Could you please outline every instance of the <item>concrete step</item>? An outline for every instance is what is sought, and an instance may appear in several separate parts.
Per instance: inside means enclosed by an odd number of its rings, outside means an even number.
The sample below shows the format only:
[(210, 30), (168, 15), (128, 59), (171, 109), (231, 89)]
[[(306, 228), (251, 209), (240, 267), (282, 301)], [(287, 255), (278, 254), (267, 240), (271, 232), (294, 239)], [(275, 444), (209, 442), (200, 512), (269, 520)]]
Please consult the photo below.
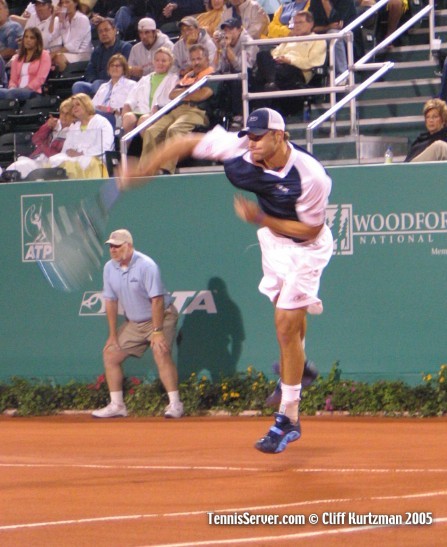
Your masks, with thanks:
[[(379, 137), (383, 140), (390, 138), (404, 138), (408, 142), (412, 142), (425, 128), (422, 116), (410, 116), (402, 118), (370, 118), (358, 120), (358, 130), (362, 135), (367, 136)], [(336, 127), (336, 137), (331, 136), (331, 125), (327, 121), (314, 131), (314, 141), (320, 139), (327, 140), (328, 144), (334, 142), (334, 138), (345, 137), (351, 137), (351, 128), (349, 120), (337, 120)], [(299, 142), (306, 142), (306, 132), (307, 124), (300, 122), (295, 123), (288, 123), (287, 128), (291, 135), (291, 138)]]
[[(367, 161), (383, 163), (386, 150), (391, 147), (396, 156), (405, 156), (408, 149), (408, 139), (405, 137), (375, 137), (361, 134), (357, 136), (338, 137), (330, 139), (315, 139), (313, 142), (313, 154), (322, 161), (329, 162), (350, 159), (356, 159), (362, 161)], [(292, 142), (295, 142), (306, 149), (306, 140), (300, 139)]]
[(361, 99), (366, 100), (382, 98), (386, 98), (390, 100), (405, 97), (435, 97), (439, 93), (440, 83), (440, 77), (434, 75), (428, 78), (401, 80), (403, 81), (395, 81), (379, 82), (372, 85), (361, 94)]
[(421, 60), (419, 61), (412, 61), (396, 62), (393, 68), (384, 75), (384, 81), (398, 81), (416, 79), (432, 78), (436, 70), (439, 70), (439, 64), (434, 60)]
[[(360, 118), (380, 118), (418, 116), (422, 116), (423, 105), (431, 96), (421, 97), (402, 98), (388, 99), (364, 100), (360, 98), (357, 102), (357, 116)], [(311, 112), (311, 116), (312, 120), (316, 119), (329, 108), (329, 104), (322, 104), (314, 107)], [(348, 104), (337, 113), (337, 120), (347, 120), (350, 116), (350, 109)]]

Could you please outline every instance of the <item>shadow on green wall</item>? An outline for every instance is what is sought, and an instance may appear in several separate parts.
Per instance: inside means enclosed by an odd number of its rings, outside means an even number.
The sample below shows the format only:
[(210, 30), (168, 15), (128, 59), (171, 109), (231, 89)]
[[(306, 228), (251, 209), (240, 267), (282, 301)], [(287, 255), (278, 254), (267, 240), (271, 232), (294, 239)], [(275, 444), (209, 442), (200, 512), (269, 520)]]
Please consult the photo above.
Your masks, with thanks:
[(245, 333), (240, 309), (229, 296), (225, 282), (220, 277), (212, 277), (208, 283), (208, 289), (212, 292), (217, 312), (211, 315), (205, 311), (196, 311), (189, 315), (185, 315), (177, 336), (178, 354), (178, 365), (179, 375), (181, 379), (187, 378), (193, 373), (206, 376), (215, 382), (222, 375), (231, 375), (236, 372), (237, 364), (241, 354)]

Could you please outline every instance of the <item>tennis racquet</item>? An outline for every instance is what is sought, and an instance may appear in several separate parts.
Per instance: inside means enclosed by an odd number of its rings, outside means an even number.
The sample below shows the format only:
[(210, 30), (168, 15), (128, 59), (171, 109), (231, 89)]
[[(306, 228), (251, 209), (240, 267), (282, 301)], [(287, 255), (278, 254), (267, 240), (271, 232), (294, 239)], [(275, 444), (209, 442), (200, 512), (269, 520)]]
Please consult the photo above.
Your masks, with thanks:
[(101, 267), (104, 248), (105, 232), (110, 210), (120, 197), (120, 192), (114, 178), (102, 184), (98, 193), (92, 197), (84, 199), (78, 204), (69, 206), (61, 205), (55, 209), (53, 218), (44, 220), (46, 233), (54, 243), (54, 261), (38, 261), (39, 266), (46, 279), (53, 288), (66, 292), (71, 292), (82, 289), (86, 284), (92, 280), (94, 275)]

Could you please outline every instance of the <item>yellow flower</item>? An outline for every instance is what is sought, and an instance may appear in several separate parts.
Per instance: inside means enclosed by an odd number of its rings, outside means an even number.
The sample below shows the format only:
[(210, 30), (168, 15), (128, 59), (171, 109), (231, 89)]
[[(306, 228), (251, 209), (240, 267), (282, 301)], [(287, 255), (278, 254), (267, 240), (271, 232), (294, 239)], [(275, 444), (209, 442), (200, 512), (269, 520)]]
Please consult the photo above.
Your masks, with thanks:
[(251, 374), (253, 370), (253, 367), (251, 366), (250, 365), (247, 369), (248, 374)]
[(202, 376), (202, 382), (206, 382), (207, 381), (207, 377), (205, 376), (206, 375)]
[(445, 379), (444, 377), (440, 377), (439, 382), (440, 383), (444, 383)]
[(429, 381), (431, 381), (432, 377), (432, 376), (433, 375), (429, 374), (425, 376), (424, 380), (428, 382)]
[(241, 395), (237, 392), (233, 392), (233, 390), (230, 394), (230, 397), (233, 398), (239, 398), (240, 396)]
[(228, 397), (228, 393), (224, 393), (222, 396), (223, 401), (226, 401)]

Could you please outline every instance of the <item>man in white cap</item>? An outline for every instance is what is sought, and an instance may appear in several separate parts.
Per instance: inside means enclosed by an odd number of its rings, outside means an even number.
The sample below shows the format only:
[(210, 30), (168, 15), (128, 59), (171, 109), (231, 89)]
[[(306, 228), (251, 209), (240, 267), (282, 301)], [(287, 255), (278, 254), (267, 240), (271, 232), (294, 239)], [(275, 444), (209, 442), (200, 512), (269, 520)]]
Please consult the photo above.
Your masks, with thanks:
[(138, 31), (140, 42), (134, 45), (131, 50), (129, 57), (129, 72), (131, 77), (137, 80), (153, 71), (154, 56), (156, 51), (163, 46), (172, 50), (174, 45), (166, 34), (157, 29), (155, 20), (146, 17), (141, 19), (138, 24)]
[(120, 186), (127, 187), (148, 182), (138, 177), (156, 174), (159, 168), (173, 157), (183, 158), (187, 156), (223, 161), (226, 174), (233, 186), (256, 194), (257, 203), (236, 195), (234, 203), (236, 213), (242, 220), (259, 226), (258, 235), (262, 255), (263, 277), (258, 289), (269, 298), (274, 306), (276, 334), (280, 351), (281, 400), (274, 424), (254, 446), (264, 453), (280, 453), (291, 443), (301, 437), (301, 430), (298, 412), (305, 359), (304, 346), (307, 313), (317, 314), (322, 312), (322, 303), (318, 296), (321, 273), (332, 256), (333, 242), (331, 233), (325, 222), (326, 209), (331, 188), (331, 180), (321, 163), (305, 150), (291, 143), (288, 139), (283, 118), (278, 112), (268, 108), (261, 108), (252, 112), (248, 118), (246, 128), (238, 133), (227, 132), (218, 126), (206, 134), (191, 134), (168, 141), (130, 173), (123, 173)]
[[(134, 249), (132, 235), (127, 229), (118, 229), (111, 233), (109, 238), (105, 243), (109, 245), (111, 260), (104, 266), (104, 286), (103, 293), (106, 303), (106, 311), (109, 329), (109, 334), (103, 350), (103, 357), (106, 379), (110, 393), (111, 401), (107, 406), (92, 413), (94, 418), (111, 418), (128, 416), (123, 397), (123, 377), (122, 364), (130, 356), (141, 357), (150, 345), (158, 370), (160, 379), (168, 394), (169, 403), (164, 412), (165, 418), (180, 418), (183, 414), (183, 405), (179, 398), (177, 370), (171, 355), (172, 344), (175, 338), (178, 312), (172, 303), (173, 299), (166, 290), (162, 281), (158, 265), (149, 257)], [(125, 322), (118, 326), (118, 305), (124, 310)]]

